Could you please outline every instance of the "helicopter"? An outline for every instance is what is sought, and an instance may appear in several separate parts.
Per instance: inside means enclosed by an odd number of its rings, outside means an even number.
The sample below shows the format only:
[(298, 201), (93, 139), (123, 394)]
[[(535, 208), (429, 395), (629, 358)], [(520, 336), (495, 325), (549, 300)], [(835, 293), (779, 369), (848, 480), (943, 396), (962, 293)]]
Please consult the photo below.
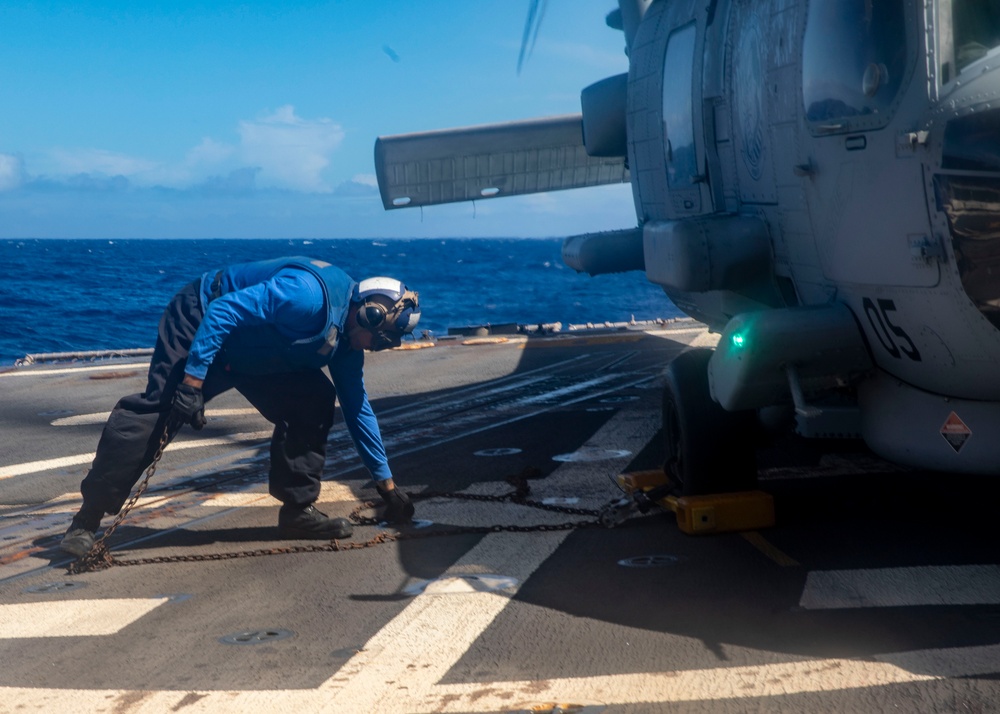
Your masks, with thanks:
[(667, 474), (682, 495), (744, 491), (757, 483), (754, 445), (761, 423), (782, 424), (805, 438), (861, 438), (876, 455), (909, 467), (967, 474), (1000, 474), (1000, 80), (1000, 3), (971, 0), (620, 0), (606, 24), (623, 33), (630, 70), (582, 89), (580, 114), (385, 137), (375, 141), (375, 165), (383, 204), (386, 210), (626, 182), (631, 183), (636, 226), (565, 238), (562, 258), (571, 268), (591, 274), (640, 270), (681, 310), (720, 334), (715, 349), (688, 349), (666, 365), (662, 412)]

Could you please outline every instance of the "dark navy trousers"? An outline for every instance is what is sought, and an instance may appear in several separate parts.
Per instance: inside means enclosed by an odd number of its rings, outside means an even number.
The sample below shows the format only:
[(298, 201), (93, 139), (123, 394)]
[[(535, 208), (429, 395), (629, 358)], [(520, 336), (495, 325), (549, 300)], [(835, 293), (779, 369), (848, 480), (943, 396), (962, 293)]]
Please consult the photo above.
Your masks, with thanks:
[[(91, 469), (80, 485), (85, 509), (112, 514), (118, 513), (141, 475), (153, 460), (167, 422), (175, 389), (183, 378), (186, 359), (194, 336), (203, 316), (199, 293), (199, 280), (178, 292), (165, 309), (160, 321), (158, 337), (150, 365), (145, 392), (123, 397), (113, 409), (102, 433)], [(230, 372), (217, 360), (210, 368), (204, 381), (203, 394), (205, 402), (234, 387), (274, 426), (270, 450), (269, 493), (285, 504), (306, 506), (318, 499), (328, 436), (334, 422), (335, 388), (326, 374), (320, 369), (265, 375), (247, 375)]]

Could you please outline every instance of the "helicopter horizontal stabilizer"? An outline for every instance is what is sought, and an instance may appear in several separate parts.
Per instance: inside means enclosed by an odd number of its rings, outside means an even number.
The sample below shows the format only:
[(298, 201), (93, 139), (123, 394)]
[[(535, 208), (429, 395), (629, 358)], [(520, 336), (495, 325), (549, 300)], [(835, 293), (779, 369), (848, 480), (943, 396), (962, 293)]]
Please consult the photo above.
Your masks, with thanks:
[(377, 138), (375, 146), (375, 166), (384, 209), (421, 206), (629, 182), (629, 174), (623, 157), (590, 157), (584, 147), (582, 114), (554, 117)]

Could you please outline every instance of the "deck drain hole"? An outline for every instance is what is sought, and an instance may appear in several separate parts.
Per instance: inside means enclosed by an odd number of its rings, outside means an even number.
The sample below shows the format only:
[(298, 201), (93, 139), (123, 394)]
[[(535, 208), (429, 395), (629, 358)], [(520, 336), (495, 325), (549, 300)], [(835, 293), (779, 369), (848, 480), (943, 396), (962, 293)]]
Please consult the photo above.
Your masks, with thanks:
[(614, 404), (627, 403), (636, 401), (640, 398), (635, 395), (621, 395), (601, 399), (599, 402), (605, 404)]
[(255, 630), (249, 630), (225, 636), (219, 639), (222, 644), (242, 645), (251, 645), (268, 643), (293, 637), (295, 633), (289, 630), (281, 629), (259, 629)]
[(522, 449), (511, 447), (504, 447), (500, 448), (484, 449), (473, 453), (477, 456), (491, 457), (511, 455), (517, 454), (522, 452)]
[(486, 574), (458, 574), (434, 579), (417, 581), (404, 589), (404, 594), (414, 596), (423, 594), (432, 595), (465, 594), (473, 592), (487, 592), (515, 587), (518, 581), (514, 578), (506, 576)]
[(582, 462), (608, 460), (620, 458), (631, 455), (631, 451), (627, 450), (584, 447), (574, 452), (553, 456), (552, 459), (559, 462)]
[(654, 555), (638, 556), (617, 561), (619, 565), (624, 567), (641, 568), (648, 568), (665, 567), (675, 565), (682, 559), (678, 556), (662, 555)]
[(29, 587), (24, 590), (25, 593), (43, 594), (53, 592), (58, 592), (82, 588), (86, 586), (86, 583), (73, 581), (62, 581), (42, 584)]

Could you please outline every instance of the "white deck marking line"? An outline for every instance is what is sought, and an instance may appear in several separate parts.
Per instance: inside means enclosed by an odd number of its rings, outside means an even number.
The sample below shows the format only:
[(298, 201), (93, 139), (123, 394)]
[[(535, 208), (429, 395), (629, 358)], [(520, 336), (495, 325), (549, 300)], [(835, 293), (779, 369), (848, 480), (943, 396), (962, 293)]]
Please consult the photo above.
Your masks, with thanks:
[[(266, 507), (277, 508), (281, 503), (269, 494), (267, 484), (261, 484), (245, 491), (215, 494), (200, 504), (199, 507)], [(321, 493), (316, 503), (321, 504), (353, 502), (357, 503), (359, 498), (346, 483), (323, 481), (321, 485)]]
[[(382, 712), (427, 711), (427, 699), (438, 700), (434, 690), (438, 683), (510, 602), (510, 593), (477, 592), (464, 594), (426, 595), (418, 597), (364, 645), (361, 651), (349, 660), (337, 674), (319, 688), (328, 696), (327, 709), (334, 711)], [(440, 577), (473, 572), (491, 573), (511, 577), (522, 583), (567, 538), (568, 530), (527, 537), (505, 533), (488, 535)]]
[(141, 599), (130, 598), (73, 600), (0, 605), (0, 639), (88, 636), (113, 635), (170, 599), (164, 597)]
[(20, 511), (15, 510), (5, 515), (8, 520), (18, 517), (29, 518), (58, 513), (77, 513), (82, 501), (81, 492), (77, 491), (67, 492), (49, 499), (40, 504), (33, 503), (9, 504), (15, 509), (25, 509)]
[(814, 571), (808, 573), (799, 604), (806, 609), (831, 609), (914, 606), (925, 605), (967, 605), (1000, 603), (1000, 565), (962, 565), (958, 566), (932, 566), (850, 570)]
[(568, 386), (553, 390), (546, 391), (541, 394), (520, 398), (513, 403), (515, 407), (531, 405), (540, 402), (549, 402), (556, 401), (568, 395), (572, 395), (600, 385), (617, 378), (617, 374), (611, 374), (572, 384)]
[(33, 369), (18, 370), (7, 372), (0, 372), (0, 378), (59, 375), (97, 371), (125, 371), (136, 370), (141, 374), (148, 374), (149, 362), (140, 363), (127, 363), (85, 366), (43, 370)]
[[(34, 519), (39, 519), (45, 516), (60, 515), (72, 515), (77, 513), (82, 503), (82, 497), (78, 489), (77, 491), (64, 494), (48, 501), (42, 507), (37, 508), (29, 504), (24, 504), (25, 507), (34, 509), (27, 512), (15, 512), (6, 515), (4, 521), (8, 526), (17, 524), (13, 523), (13, 518), (23, 518), (28, 525)], [(162, 493), (153, 493), (155, 494), (140, 497), (136, 503), (136, 509), (141, 510), (166, 500), (169, 495)]]
[(919, 650), (878, 655), (874, 659), (898, 666), (912, 673), (924, 673), (940, 678), (953, 678), (992, 674), (1000, 672), (1000, 644), (991, 645)]
[[(0, 687), (0, 699), (13, 709), (22, 703), (26, 711), (99, 711), (116, 698), (129, 699), (131, 714), (154, 714), (183, 708), (185, 714), (241, 714), (246, 711), (287, 711), (298, 710), (336, 714), (346, 711), (386, 712), (423, 711), (486, 713), (513, 711), (542, 702), (599, 702), (606, 706), (637, 704), (754, 699), (776, 696), (849, 690), (941, 680), (948, 676), (987, 674), (994, 672), (999, 652), (992, 648), (961, 648), (937, 651), (936, 665), (954, 670), (946, 675), (913, 673), (887, 662), (831, 659), (756, 666), (529, 681), (435, 685), (425, 684), (431, 694), (416, 698), (397, 688), (396, 694), (368, 710), (346, 708), (342, 697), (326, 688), (318, 690), (223, 691), (70, 690), (64, 689)], [(433, 660), (436, 647), (422, 649), (420, 662)], [(468, 596), (478, 602), (499, 596), (482, 593)], [(453, 604), (458, 596), (450, 595), (435, 598)], [(387, 682), (375, 682), (376, 689), (384, 693)], [(389, 659), (400, 656), (390, 649), (384, 656)], [(375, 696), (368, 692), (367, 701), (375, 701)], [(967, 666), (951, 667), (957, 661)]]
[[(199, 698), (192, 702), (189, 691), (77, 690), (8, 687), (0, 688), (0, 699), (15, 707), (22, 702), (27, 708), (61, 710), (106, 707), (110, 699), (127, 698), (134, 712), (162, 712), (182, 705), (189, 714), (280, 710), (393, 712), (410, 711), (477, 712), (511, 711), (538, 702), (589, 700), (607, 705), (756, 698), (789, 694), (858, 689), (992, 673), (1000, 669), (1000, 645), (897, 653), (878, 656), (874, 661), (839, 659), (807, 660), (754, 666), (525, 681), (437, 684), (508, 604), (509, 594), (492, 593), (425, 595), (415, 598), (400, 614), (381, 629), (343, 668), (316, 690), (195, 692)], [(488, 535), (447, 571), (454, 574), (483, 572), (513, 577), (522, 583), (564, 541), (568, 531), (525, 535), (502, 533)], [(654, 421), (614, 417), (587, 445), (610, 443), (631, 449), (632, 442), (647, 442)], [(581, 491), (599, 480), (580, 477), (614, 468), (619, 461), (597, 466), (585, 463), (561, 465), (548, 479), (557, 491), (570, 488)], [(665, 647), (678, 636), (664, 635)]]
[(688, 345), (688, 348), (714, 348), (717, 344), (721, 334), (715, 333), (707, 332), (707, 330), (696, 336)]
[[(17, 476), (35, 473), (70, 466), (90, 463), (94, 457), (94, 451), (89, 453), (0, 467), (0, 480)], [(171, 443), (167, 450), (176, 451), (212, 446), (229, 445), (245, 442), (268, 440), (272, 437), (272, 430), (254, 432), (236, 433), (223, 437), (204, 439), (195, 439)]]
[[(449, 694), (439, 695), (439, 682), (507, 605), (517, 586), (502, 594), (489, 592), (420, 596), (386, 625), (320, 689), (332, 697), (324, 704), (327, 711), (399, 712), (404, 711), (432, 711), (448, 705)], [(440, 577), (482, 573), (511, 577), (521, 585), (569, 536), (569, 530), (534, 534), (526, 538), (517, 534), (499, 533), (486, 536)], [(607, 480), (597, 475), (625, 465), (626, 457), (596, 464), (591, 462), (566, 463), (558, 467), (539, 487), (547, 495), (570, 489), (579, 494), (582, 500), (607, 500), (611, 490)], [(636, 419), (634, 413), (619, 412), (588, 440), (586, 446), (615, 445), (631, 452), (640, 450), (655, 433), (656, 420)], [(494, 691), (491, 684), (471, 684), (472, 698), (462, 698), (465, 705), (486, 698), (492, 701), (492, 710), (510, 711), (512, 702), (499, 691), (495, 697), (485, 693)], [(572, 695), (557, 701), (575, 701)]]
[[(215, 507), (279, 506), (280, 502), (269, 495), (267, 483), (254, 485), (242, 491), (214, 494), (197, 506)], [(82, 501), (79, 491), (65, 493), (50, 500), (42, 507), (38, 508), (31, 504), (22, 504), (22, 508), (35, 508), (27, 513), (14, 512), (7, 515), (7, 519), (18, 517), (35, 518), (46, 515), (67, 514), (75, 514), (79, 509)], [(317, 502), (321, 504), (328, 503), (357, 502), (359, 498), (346, 483), (325, 481), (321, 483), (321, 492)], [(162, 492), (153, 495), (140, 497), (135, 508), (140, 510), (167, 498)]]
[[(105, 424), (111, 412), (97, 412), (99, 413), (82, 414), (58, 418), (49, 423), (55, 427), (90, 425), (95, 424)], [(259, 415), (258, 411), (251, 407), (244, 408), (206, 409), (206, 417), (210, 419), (214, 417), (219, 418), (248, 415)]]
[(51, 426), (61, 427), (68, 426), (76, 426), (100, 424), (104, 424), (110, 415), (110, 411), (96, 413), (76, 415), (68, 417), (58, 418), (50, 422)]
[[(998, 648), (958, 648), (954, 650), (934, 650), (931, 659), (922, 659), (923, 653), (914, 653), (913, 663), (941, 667), (931, 674), (909, 671), (889, 661), (870, 661), (842, 659), (808, 660), (777, 664), (671, 672), (604, 676), (539, 681), (491, 682), (454, 685), (439, 685), (434, 691), (442, 706), (432, 711), (481, 713), (516, 710), (524, 704), (549, 701), (597, 701), (609, 705), (754, 699), (789, 695), (863, 689), (882, 686), (940, 680), (944, 677), (992, 673), (1000, 667), (997, 663)], [(897, 656), (888, 654), (877, 659), (896, 660)], [(898, 657), (902, 661), (907, 659), (906, 653)]]
[(88, 463), (94, 459), (94, 452), (89, 453), (12, 465), (0, 468), (0, 479), (4, 479), (43, 471)]
[[(347, 662), (343, 669), (318, 689), (310, 692), (213, 692), (187, 707), (190, 711), (217, 712), (221, 711), (278, 710), (293, 706), (312, 711), (375, 711), (390, 689), (406, 693), (387, 681), (404, 677), (421, 688), (431, 687), (446, 673), (509, 602), (509, 596), (488, 593), (460, 595), (420, 596), (375, 635), (361, 653)], [(522, 583), (560, 545), (570, 531), (523, 535), (506, 533), (489, 535), (448, 570), (452, 574), (484, 572), (513, 577)], [(0, 693), (12, 705), (23, 701), (36, 709), (42, 702), (55, 709), (70, 703), (72, 708), (107, 702), (108, 692), (15, 688), (4, 688)], [(653, 436), (655, 420), (637, 420), (616, 414), (587, 444), (620, 443), (635, 452)], [(588, 463), (560, 465), (546, 480), (546, 487), (569, 488), (579, 492), (588, 485), (579, 483), (581, 474), (625, 465), (623, 459), (603, 462), (603, 467)], [(162, 711), (166, 701), (175, 706), (185, 694), (176, 692), (150, 692), (144, 697), (140, 711)], [(408, 671), (409, 661), (433, 661), (433, 673), (424, 668)], [(607, 478), (590, 478), (591, 489), (609, 490)], [(345, 672), (361, 667), (357, 677), (345, 677)], [(397, 630), (405, 633), (405, 648), (398, 638)], [(412, 707), (404, 706), (391, 711), (415, 711)], [(425, 648), (434, 651), (429, 657), (424, 654)], [(111, 697), (127, 694), (116, 690)]]

